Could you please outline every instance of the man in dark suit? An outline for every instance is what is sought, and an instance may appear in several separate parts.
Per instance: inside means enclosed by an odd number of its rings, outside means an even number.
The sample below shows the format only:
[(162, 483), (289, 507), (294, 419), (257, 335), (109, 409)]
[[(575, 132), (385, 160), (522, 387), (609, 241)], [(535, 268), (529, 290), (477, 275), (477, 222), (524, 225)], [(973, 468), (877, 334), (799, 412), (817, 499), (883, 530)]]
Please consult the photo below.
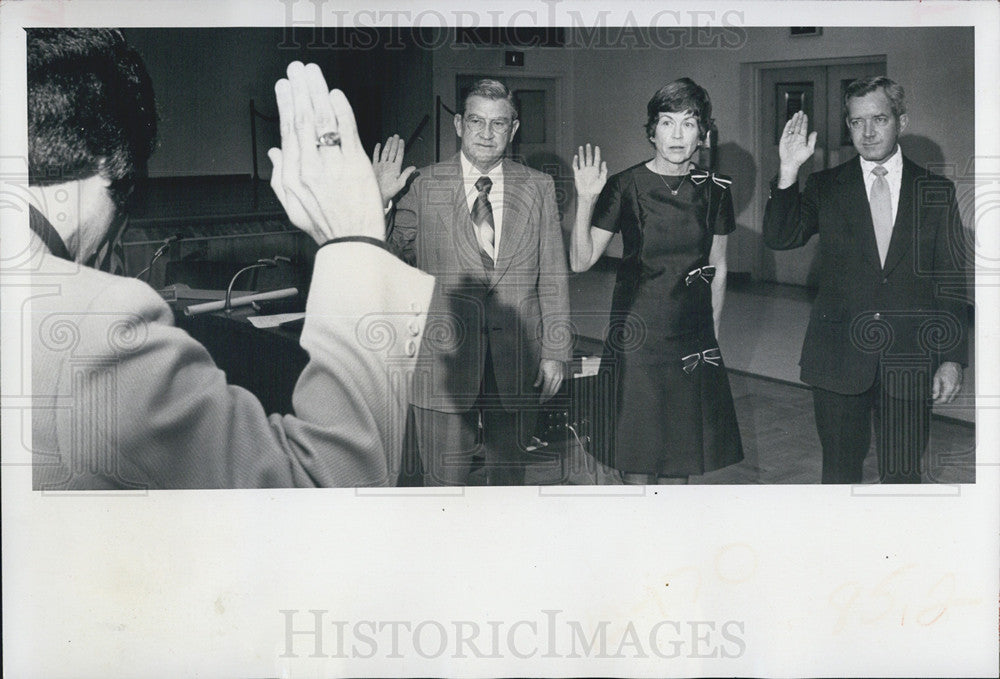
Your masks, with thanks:
[(920, 483), (920, 457), (928, 442), (931, 406), (950, 402), (961, 388), (963, 367), (967, 366), (965, 241), (952, 183), (921, 168), (903, 156), (896, 140), (907, 124), (903, 90), (896, 82), (881, 76), (854, 81), (845, 92), (844, 112), (858, 156), (837, 167), (809, 175), (801, 195), (797, 188), (798, 169), (814, 152), (816, 132), (807, 135), (807, 117), (800, 111), (787, 122), (779, 145), (780, 171), (766, 207), (763, 230), (766, 244), (778, 251), (803, 246), (814, 234), (820, 236), (818, 293), (814, 303), (800, 361), (802, 380), (813, 386), (816, 423), (823, 450), (822, 483), (859, 483), (870, 442), (871, 421), (874, 415), (880, 480), (884, 483)]
[[(566, 258), (551, 177), (503, 157), (520, 125), (511, 93), (500, 81), (480, 80), (474, 84), (454, 122), (462, 150), (454, 157), (421, 170), (389, 213), (388, 243), (403, 259), (436, 276), (437, 283), (415, 377), (412, 405), (418, 443), (427, 485), (467, 484), (475, 455), (482, 452), (490, 485), (521, 484), (526, 463), (532, 461), (524, 446), (534, 429), (538, 405), (559, 391), (571, 352)], [(388, 140), (381, 164), (377, 148), (375, 165), (385, 203), (389, 204), (412, 170), (399, 173), (402, 149), (397, 138)], [(482, 428), (483, 448), (476, 445)]]

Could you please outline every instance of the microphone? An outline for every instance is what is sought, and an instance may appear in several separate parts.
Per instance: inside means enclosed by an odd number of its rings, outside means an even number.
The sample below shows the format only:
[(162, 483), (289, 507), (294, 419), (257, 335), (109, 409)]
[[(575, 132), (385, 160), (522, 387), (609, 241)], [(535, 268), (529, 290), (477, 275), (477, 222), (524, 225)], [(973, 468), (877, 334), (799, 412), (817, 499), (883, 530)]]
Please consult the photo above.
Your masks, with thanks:
[(150, 271), (155, 262), (168, 251), (171, 245), (181, 239), (180, 235), (175, 234), (166, 238), (152, 256), (147, 267), (138, 273), (135, 278), (140, 280), (143, 275)]
[(225, 302), (223, 309), (227, 314), (232, 312), (232, 304), (231, 297), (233, 288), (238, 278), (244, 273), (248, 271), (260, 268), (273, 268), (277, 267), (279, 262), (291, 263), (291, 258), (284, 256), (275, 256), (270, 258), (263, 258), (252, 264), (242, 268), (231, 279), (227, 288)]

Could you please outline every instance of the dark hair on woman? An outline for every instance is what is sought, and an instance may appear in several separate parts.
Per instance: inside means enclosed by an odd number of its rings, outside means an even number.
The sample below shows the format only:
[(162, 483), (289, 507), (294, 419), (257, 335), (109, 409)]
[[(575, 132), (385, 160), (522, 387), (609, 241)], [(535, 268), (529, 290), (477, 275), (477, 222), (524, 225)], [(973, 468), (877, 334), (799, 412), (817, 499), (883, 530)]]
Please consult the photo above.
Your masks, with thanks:
[(51, 184), (87, 178), (99, 174), (111, 181), (110, 192), (116, 204), (121, 207), (130, 193), (137, 174), (143, 171), (155, 145), (157, 125), (153, 89), (148, 73), (138, 53), (127, 44), (121, 32), (116, 29), (38, 29), (27, 29), (27, 95), (29, 158), (29, 182), (34, 185)]
[(689, 111), (697, 118), (700, 138), (704, 139), (711, 123), (712, 105), (707, 91), (689, 78), (685, 77), (676, 80), (659, 89), (648, 102), (647, 109), (647, 122), (645, 127), (647, 138), (653, 137), (660, 113), (665, 112), (671, 112), (675, 113)]
[(861, 97), (880, 89), (884, 92), (890, 103), (891, 111), (897, 119), (906, 112), (905, 95), (904, 89), (896, 82), (886, 76), (868, 76), (850, 82), (845, 90), (842, 105), (842, 114), (845, 119), (848, 115), (848, 104), (851, 99)]

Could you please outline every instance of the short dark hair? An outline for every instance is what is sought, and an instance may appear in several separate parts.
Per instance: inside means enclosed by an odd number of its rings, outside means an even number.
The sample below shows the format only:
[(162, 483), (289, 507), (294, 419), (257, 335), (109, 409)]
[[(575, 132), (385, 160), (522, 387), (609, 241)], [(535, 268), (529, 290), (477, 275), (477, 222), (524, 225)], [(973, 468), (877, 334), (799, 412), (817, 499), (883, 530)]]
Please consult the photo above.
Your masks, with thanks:
[(648, 102), (647, 109), (647, 121), (645, 127), (647, 138), (653, 138), (659, 118), (659, 114), (665, 112), (681, 112), (690, 111), (697, 118), (700, 138), (704, 140), (711, 124), (712, 107), (710, 98), (706, 90), (689, 78), (685, 77), (676, 80), (659, 89)]
[(518, 119), (518, 111), (514, 99), (513, 94), (502, 82), (491, 79), (479, 79), (473, 83), (472, 87), (466, 95), (461, 104), (460, 114), (464, 115), (469, 98), (473, 96), (478, 96), (488, 99), (497, 100), (502, 99), (508, 101), (512, 114), (512, 120)]
[(128, 196), (138, 173), (142, 171), (155, 146), (157, 126), (154, 95), (149, 75), (138, 53), (128, 45), (119, 29), (67, 29), (27, 28), (27, 89), (29, 160), (29, 183), (34, 185), (51, 184), (87, 178), (98, 174), (111, 181), (110, 194), (120, 207)]
[(842, 113), (845, 120), (848, 115), (848, 103), (850, 99), (861, 97), (879, 89), (883, 90), (889, 100), (892, 112), (897, 119), (906, 112), (905, 93), (902, 87), (892, 79), (884, 76), (868, 76), (853, 81), (846, 87), (843, 98)]

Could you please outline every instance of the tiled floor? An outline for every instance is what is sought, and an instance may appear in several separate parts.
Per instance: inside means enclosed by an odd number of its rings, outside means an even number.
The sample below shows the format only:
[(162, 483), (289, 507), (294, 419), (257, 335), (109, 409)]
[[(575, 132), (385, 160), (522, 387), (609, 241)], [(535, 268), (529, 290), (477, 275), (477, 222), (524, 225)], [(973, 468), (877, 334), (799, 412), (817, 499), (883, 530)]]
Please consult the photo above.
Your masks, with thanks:
[[(731, 372), (730, 377), (744, 448), (745, 459), (739, 464), (690, 479), (691, 484), (819, 484), (821, 468), (820, 446), (815, 427), (811, 392), (804, 387)], [(931, 429), (931, 441), (923, 462), (924, 482), (951, 483), (971, 483), (975, 481), (975, 429), (971, 424), (934, 417)], [(873, 444), (865, 464), (864, 483), (877, 482), (878, 474)]]
[[(806, 288), (757, 282), (729, 287), (719, 340), (731, 378), (746, 460), (734, 466), (691, 479), (691, 483), (714, 484), (819, 484), (821, 472), (820, 446), (815, 428), (811, 391), (798, 381), (798, 359), (812, 296)], [(923, 465), (925, 482), (968, 483), (975, 481), (975, 392), (974, 365), (965, 371), (963, 388), (955, 402), (947, 408), (936, 408), (931, 430), (931, 440)], [(615, 271), (606, 261), (587, 272), (570, 277), (572, 318), (582, 336), (603, 337)], [(877, 466), (873, 445), (865, 465), (865, 482), (877, 482)]]

